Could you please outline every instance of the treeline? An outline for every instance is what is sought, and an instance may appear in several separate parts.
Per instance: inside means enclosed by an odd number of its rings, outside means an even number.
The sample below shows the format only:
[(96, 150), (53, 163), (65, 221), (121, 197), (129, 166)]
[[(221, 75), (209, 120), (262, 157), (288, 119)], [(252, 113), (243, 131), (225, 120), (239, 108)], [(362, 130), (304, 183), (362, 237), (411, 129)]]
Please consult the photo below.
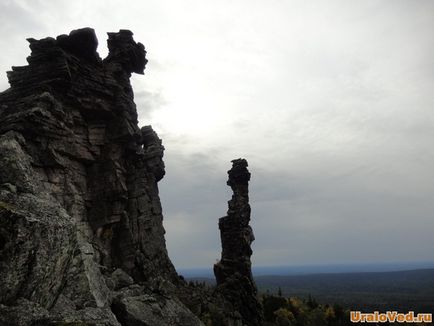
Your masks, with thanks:
[(319, 304), (315, 299), (310, 296), (306, 299), (294, 298), (287, 298), (282, 296), (280, 290), (278, 295), (265, 294), (261, 296), (262, 306), (263, 304), (265, 322), (264, 326), (270, 326), (274, 325), (283, 326), (323, 326), (346, 325), (353, 325), (350, 320), (349, 310), (346, 310), (341, 306), (337, 304), (332, 305), (324, 304)]

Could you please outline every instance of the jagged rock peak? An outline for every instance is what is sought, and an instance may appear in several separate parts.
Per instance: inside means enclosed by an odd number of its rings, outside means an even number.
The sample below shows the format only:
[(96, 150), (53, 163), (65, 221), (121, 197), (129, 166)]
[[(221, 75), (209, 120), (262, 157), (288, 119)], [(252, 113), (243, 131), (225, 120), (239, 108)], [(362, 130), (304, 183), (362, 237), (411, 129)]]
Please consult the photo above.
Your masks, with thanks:
[(134, 42), (132, 37), (133, 33), (128, 30), (121, 30), (117, 33), (108, 33), (109, 37), (107, 41), (109, 52), (109, 56), (104, 60), (109, 62), (114, 61), (121, 63), (125, 70), (126, 70), (140, 74), (144, 73), (145, 66), (147, 62), (146, 56), (146, 52), (143, 44)]
[[(33, 54), (27, 59), (29, 63), (41, 58), (40, 54), (54, 51), (57, 47), (68, 53), (74, 55), (83, 60), (83, 59), (96, 64), (102, 62), (97, 52), (98, 42), (94, 29), (87, 27), (71, 31), (69, 35), (63, 34), (56, 37), (56, 39), (49, 37), (38, 40), (31, 38), (27, 39)], [(133, 33), (128, 30), (122, 29), (118, 32), (112, 32), (108, 33), (108, 38), (107, 43), (109, 51), (106, 61), (116, 61), (122, 64), (126, 71), (143, 74), (147, 62), (145, 49), (142, 43), (136, 43), (133, 39)]]
[[(116, 33), (109, 33), (108, 45), (109, 53), (106, 59), (102, 60), (97, 52), (98, 41), (93, 29), (88, 27), (71, 31), (69, 35), (63, 34), (55, 38), (49, 37), (38, 40), (31, 38), (27, 39), (30, 44), (31, 54), (27, 59), (29, 66), (13, 67), (8, 73), (9, 82), (12, 88), (19, 89), (25, 93), (34, 94), (34, 88), (28, 89), (32, 86), (41, 89), (63, 90), (73, 84), (79, 84), (84, 76), (93, 72), (96, 65), (101, 70), (107, 70), (113, 74), (114, 78), (127, 80), (133, 72), (143, 74), (147, 62), (145, 49), (142, 43), (136, 43), (133, 39), (133, 33), (127, 30), (121, 30)], [(91, 83), (97, 83), (101, 80), (97, 74), (93, 79), (88, 75), (86, 87)]]
[[(63, 34), (58, 36), (54, 45), (60, 46), (63, 50), (75, 55), (83, 59), (87, 60), (91, 62), (97, 63), (101, 62), (101, 59), (96, 51), (98, 46), (98, 41), (95, 32), (92, 28), (84, 28), (80, 29), (74, 30), (67, 35)], [(41, 41), (37, 41), (30, 39), (27, 40), (30, 42), (32, 51), (34, 51), (35, 45), (41, 43)]]
[(247, 168), (248, 164), (245, 159), (236, 159), (232, 161), (232, 167), (228, 172), (229, 177), (227, 184), (233, 189), (233, 194), (232, 198), (228, 203), (228, 211), (226, 216), (219, 219), (219, 224), (222, 246), (222, 254), (221, 259), (218, 263), (214, 265), (214, 271), (217, 283), (217, 291), (221, 293), (233, 306), (241, 315), (244, 323), (248, 325), (261, 325), (262, 319), (262, 310), (259, 302), (257, 298), (257, 289), (251, 271), (251, 262), (250, 258), (252, 254), (251, 244), (254, 240), (253, 231), (249, 224), (251, 209), (249, 204), (248, 187), (248, 183), (251, 175)]
[(231, 186), (232, 190), (233, 190), (237, 189), (237, 185), (247, 185), (250, 180), (251, 175), (247, 168), (248, 166), (248, 162), (244, 159), (239, 158), (231, 161), (233, 164), (232, 168), (228, 171), (229, 178), (227, 182), (228, 185)]

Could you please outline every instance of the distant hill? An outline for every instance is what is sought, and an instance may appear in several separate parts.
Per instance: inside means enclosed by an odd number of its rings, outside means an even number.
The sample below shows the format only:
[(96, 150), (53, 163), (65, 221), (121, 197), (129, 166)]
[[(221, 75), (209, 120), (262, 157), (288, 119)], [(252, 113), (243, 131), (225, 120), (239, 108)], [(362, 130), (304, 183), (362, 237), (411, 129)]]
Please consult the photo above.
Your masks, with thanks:
[[(416, 270), (389, 272), (338, 273), (328, 273), (304, 275), (280, 275), (256, 276), (255, 278), (259, 291), (263, 293), (267, 292), (276, 294), (280, 286), (283, 296), (307, 298), (311, 294), (319, 303), (330, 304), (338, 303), (348, 308), (355, 308), (365, 311), (380, 310), (378, 311), (396, 310), (405, 312), (411, 310), (422, 312), (434, 312), (434, 269), (421, 269)], [(213, 283), (213, 278), (193, 278), (195, 280)]]

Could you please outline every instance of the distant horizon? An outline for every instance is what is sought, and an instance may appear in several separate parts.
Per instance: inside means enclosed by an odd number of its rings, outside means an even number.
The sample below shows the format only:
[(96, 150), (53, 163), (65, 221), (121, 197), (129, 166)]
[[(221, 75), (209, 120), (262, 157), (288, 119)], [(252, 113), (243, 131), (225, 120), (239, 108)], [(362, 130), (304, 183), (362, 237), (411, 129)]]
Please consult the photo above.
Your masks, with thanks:
[[(343, 265), (341, 266), (352, 265), (371, 265), (378, 264), (382, 265), (395, 264), (434, 264), (434, 259), (432, 260), (426, 260), (404, 261), (406, 260), (398, 261), (379, 261), (357, 262), (342, 262), (320, 263), (307, 263), (285, 264), (280, 264), (260, 265), (252, 264), (252, 268), (258, 267), (262, 268), (271, 267), (300, 267), (313, 266), (311, 267), (318, 266), (332, 266), (330, 265), (336, 266)], [(207, 268), (207, 266), (180, 267), (175, 266), (177, 270), (194, 269), (198, 269)], [(211, 267), (212, 269), (213, 263)]]
[[(434, 269), (434, 260), (430, 261), (422, 261), (378, 262), (362, 263), (364, 262), (348, 263), (313, 264), (295, 265), (286, 265), (252, 266), (252, 272), (255, 276), (272, 275), (302, 275), (320, 273), (346, 273), (369, 272), (389, 272), (422, 269)], [(198, 277), (213, 276), (213, 266), (205, 267), (176, 268), (177, 272), (188, 278), (189, 277)]]

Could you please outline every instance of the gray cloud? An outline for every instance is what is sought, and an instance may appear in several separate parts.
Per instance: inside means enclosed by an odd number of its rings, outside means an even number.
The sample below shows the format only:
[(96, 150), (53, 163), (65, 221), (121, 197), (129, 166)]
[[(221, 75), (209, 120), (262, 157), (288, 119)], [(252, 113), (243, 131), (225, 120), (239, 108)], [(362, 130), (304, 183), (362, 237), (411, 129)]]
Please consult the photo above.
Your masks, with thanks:
[(138, 116), (139, 114), (140, 119), (145, 120), (149, 120), (151, 116), (154, 111), (159, 109), (166, 103), (161, 92), (150, 92), (144, 89), (142, 89), (135, 93), (134, 99), (137, 106)]
[(2, 54), (0, 62), (0, 66), (3, 76), (0, 81), (0, 89), (1, 91), (9, 87), (4, 73), (12, 68), (10, 67), (28, 64), (25, 60), (28, 54), (28, 43), (26, 42), (26, 38), (34, 36), (35, 32), (44, 30), (44, 26), (38, 20), (32, 11), (20, 2), (12, 1), (4, 1), (0, 3), (0, 21), (2, 21), (2, 37), (0, 40), (0, 46)]
[[(431, 253), (430, 236), (432, 221), (430, 217), (434, 207), (427, 196), (433, 189), (415, 189), (405, 180), (400, 184), (394, 175), (389, 184), (381, 185), (388, 180), (386, 175), (376, 180), (377, 175), (369, 175), (369, 169), (355, 169), (346, 173), (340, 172), (316, 176), (310, 174), (292, 175), (287, 171), (274, 171), (258, 169), (251, 165), (252, 177), (251, 185), (252, 223), (256, 234), (254, 261), (260, 265), (281, 264), (342, 263), (412, 260), (426, 260)], [(226, 177), (225, 169), (212, 168), (213, 159), (207, 160), (206, 155), (188, 158), (180, 156), (170, 158), (165, 162), (176, 162), (179, 168), (168, 166), (169, 172), (161, 186), (161, 193), (166, 216), (165, 223), (168, 233), (168, 248), (176, 264), (181, 267), (202, 266), (211, 266), (220, 251), (218, 217), (225, 215), (227, 208), (226, 202), (230, 197), (230, 189), (225, 185)], [(190, 256), (186, 253), (195, 253)]]

